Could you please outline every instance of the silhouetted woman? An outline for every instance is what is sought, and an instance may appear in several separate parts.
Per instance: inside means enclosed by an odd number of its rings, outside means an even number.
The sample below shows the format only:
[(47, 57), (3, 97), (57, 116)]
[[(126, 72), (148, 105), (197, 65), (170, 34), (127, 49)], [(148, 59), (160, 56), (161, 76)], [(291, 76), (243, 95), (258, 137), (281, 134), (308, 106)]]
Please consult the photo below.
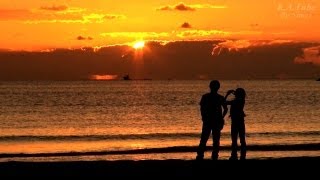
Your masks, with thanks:
[(232, 147), (232, 151), (231, 155), (230, 160), (237, 160), (238, 158), (237, 152), (238, 144), (237, 146), (238, 135), (240, 139), (241, 149), (241, 153), (240, 160), (245, 160), (246, 158), (246, 148), (245, 127), (245, 115), (244, 110), (246, 94), (245, 90), (243, 88), (239, 88), (234, 91), (235, 90), (229, 90), (226, 95), (225, 100), (231, 94), (235, 94), (235, 99), (225, 102), (228, 104), (226, 105), (231, 105), (230, 115), (231, 119), (231, 129)]

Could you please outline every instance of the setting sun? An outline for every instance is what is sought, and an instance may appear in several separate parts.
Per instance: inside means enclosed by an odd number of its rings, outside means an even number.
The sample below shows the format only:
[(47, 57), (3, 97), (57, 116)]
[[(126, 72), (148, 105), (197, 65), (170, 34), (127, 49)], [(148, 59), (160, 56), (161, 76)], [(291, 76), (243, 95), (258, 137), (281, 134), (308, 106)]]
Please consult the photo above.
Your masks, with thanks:
[(133, 48), (138, 49), (143, 49), (145, 45), (145, 42), (143, 41), (139, 41), (134, 43)]

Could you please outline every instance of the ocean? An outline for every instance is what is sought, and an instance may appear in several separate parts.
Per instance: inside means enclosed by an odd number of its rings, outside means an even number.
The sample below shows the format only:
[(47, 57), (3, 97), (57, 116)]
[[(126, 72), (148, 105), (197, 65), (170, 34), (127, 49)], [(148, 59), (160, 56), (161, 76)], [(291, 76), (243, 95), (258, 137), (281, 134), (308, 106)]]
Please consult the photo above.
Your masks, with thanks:
[[(75, 82), (59, 81), (0, 82), (0, 161), (62, 161), (85, 160), (121, 160), (170, 159), (195, 159), (197, 147), (199, 143), (202, 124), (199, 109), (199, 103), (201, 96), (209, 91), (208, 85), (210, 81), (172, 81), (79, 81)], [(320, 83), (312, 80), (249, 80), (247, 81), (221, 81), (221, 88), (219, 93), (223, 95), (230, 89), (241, 87), (247, 90), (247, 99), (245, 109), (246, 116), (245, 120), (247, 133), (248, 159), (259, 159), (285, 157), (320, 156)], [(229, 158), (231, 141), (230, 134), (230, 117), (225, 117), (226, 124), (222, 132), (220, 158), (225, 159)], [(208, 147), (212, 146), (212, 140), (208, 139)], [(205, 157), (210, 159), (210, 148)]]

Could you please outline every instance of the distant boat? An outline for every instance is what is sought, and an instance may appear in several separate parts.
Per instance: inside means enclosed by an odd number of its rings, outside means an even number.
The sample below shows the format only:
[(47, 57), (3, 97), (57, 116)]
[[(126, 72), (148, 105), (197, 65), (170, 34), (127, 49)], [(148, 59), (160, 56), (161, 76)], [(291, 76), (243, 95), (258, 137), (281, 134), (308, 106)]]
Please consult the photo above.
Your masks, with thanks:
[(129, 75), (125, 75), (123, 78), (123, 80), (131, 80), (130, 76)]

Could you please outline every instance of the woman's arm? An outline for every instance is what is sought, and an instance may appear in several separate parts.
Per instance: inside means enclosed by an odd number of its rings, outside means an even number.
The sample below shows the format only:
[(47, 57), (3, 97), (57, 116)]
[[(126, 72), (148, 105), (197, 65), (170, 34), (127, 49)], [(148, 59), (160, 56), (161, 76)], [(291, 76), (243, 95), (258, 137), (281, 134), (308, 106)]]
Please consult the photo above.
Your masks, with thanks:
[(231, 105), (232, 101), (227, 101), (227, 99), (229, 95), (234, 93), (236, 91), (232, 90), (229, 90), (226, 95), (225, 97), (225, 101), (226, 105)]

